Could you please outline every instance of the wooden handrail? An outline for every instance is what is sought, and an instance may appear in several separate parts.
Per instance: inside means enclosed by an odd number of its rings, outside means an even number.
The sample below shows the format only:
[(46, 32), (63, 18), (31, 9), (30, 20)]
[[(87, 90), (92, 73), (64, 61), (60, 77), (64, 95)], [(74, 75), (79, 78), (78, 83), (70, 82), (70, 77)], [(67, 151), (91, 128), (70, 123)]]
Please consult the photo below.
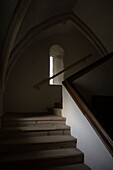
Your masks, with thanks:
[(103, 57), (100, 59), (96, 61), (88, 66), (87, 66), (81, 70), (72, 75), (67, 79), (71, 82), (84, 75), (94, 69), (100, 65), (104, 63), (110, 59), (113, 58), (113, 52), (111, 52), (111, 53), (107, 55), (104, 57)]
[(96, 119), (94, 115), (85, 102), (82, 98), (77, 90), (67, 78), (63, 83), (63, 84), (69, 93), (72, 97), (75, 102), (81, 111), (89, 122), (90, 124), (96, 132), (97, 134), (100, 138), (108, 150), (113, 157), (113, 141), (111, 139), (105, 131), (97, 119)]
[(49, 82), (49, 80), (50, 80), (56, 77), (65, 72), (69, 70), (75, 66), (85, 61), (90, 57), (91, 57), (91, 54), (90, 54), (86, 56), (77, 61), (72, 64), (68, 66), (64, 69), (57, 73), (51, 77), (45, 79), (41, 81), (35, 85), (34, 86), (35, 89), (40, 89), (38, 88)]
[(111, 52), (111, 53), (104, 57), (91, 64), (88, 66), (87, 66), (81, 70), (71, 76), (64, 81), (63, 80), (63, 84), (72, 97), (75, 102), (78, 106), (79, 108), (87, 119), (96, 132), (103, 142), (108, 150), (111, 154), (113, 157), (113, 142), (111, 138), (109, 136), (105, 131), (103, 127), (102, 127), (100, 123), (95, 117), (93, 113), (88, 106), (85, 101), (79, 93), (77, 89), (72, 85), (73, 81), (84, 75), (92, 70), (98, 66), (104, 63), (110, 59), (113, 58), (113, 52)]

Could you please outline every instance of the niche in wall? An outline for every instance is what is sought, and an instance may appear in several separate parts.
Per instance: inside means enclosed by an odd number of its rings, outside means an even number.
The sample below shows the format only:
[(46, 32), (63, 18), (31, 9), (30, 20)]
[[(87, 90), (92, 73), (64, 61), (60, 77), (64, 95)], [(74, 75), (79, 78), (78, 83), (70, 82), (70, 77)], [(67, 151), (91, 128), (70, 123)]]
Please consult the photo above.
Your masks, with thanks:
[[(64, 50), (60, 45), (56, 44), (57, 45), (53, 45), (50, 47), (49, 54), (49, 77), (51, 77), (59, 72), (64, 69), (63, 59), (64, 55)], [(50, 85), (62, 85), (62, 82), (64, 78), (64, 74), (62, 72), (62, 74), (53, 79), (52, 78), (49, 82)]]

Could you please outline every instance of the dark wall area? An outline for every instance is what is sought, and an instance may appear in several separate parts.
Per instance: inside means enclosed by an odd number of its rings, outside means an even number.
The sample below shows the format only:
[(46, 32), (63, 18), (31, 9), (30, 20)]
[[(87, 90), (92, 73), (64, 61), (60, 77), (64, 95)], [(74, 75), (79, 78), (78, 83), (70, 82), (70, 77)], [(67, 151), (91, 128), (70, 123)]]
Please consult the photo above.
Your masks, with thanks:
[(113, 130), (112, 132), (113, 127), (112, 123), (113, 107), (113, 59), (110, 59), (110, 60), (99, 66), (93, 70), (74, 81), (74, 85), (81, 95), (86, 103), (92, 111), (103, 127), (112, 139), (113, 137)]

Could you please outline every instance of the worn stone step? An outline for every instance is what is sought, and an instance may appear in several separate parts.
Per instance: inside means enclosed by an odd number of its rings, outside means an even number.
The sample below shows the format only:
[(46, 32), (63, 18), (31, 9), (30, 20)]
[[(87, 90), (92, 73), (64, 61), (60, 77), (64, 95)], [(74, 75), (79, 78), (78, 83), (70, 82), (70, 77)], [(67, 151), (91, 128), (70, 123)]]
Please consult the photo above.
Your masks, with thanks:
[(69, 165), (57, 167), (52, 168), (54, 167), (47, 169), (45, 170), (91, 170), (91, 168), (90, 168), (86, 165), (82, 163), (83, 164), (77, 164)]
[(56, 136), (51, 136), (35, 137), (25, 137), (17, 139), (5, 140), (0, 141), (0, 154), (18, 153), (16, 152), (20, 153), (32, 151), (41, 150), (59, 149), (62, 148), (71, 148), (76, 147), (76, 142), (77, 140), (73, 137), (69, 135), (61, 136), (63, 135), (58, 136), (58, 135)]
[(84, 156), (82, 152), (76, 148), (77, 149), (68, 148), (70, 149), (62, 149), (50, 150), (34, 152), (31, 152), (23, 154), (7, 155), (2, 155), (0, 158), (0, 164), (1, 170), (3, 167), (9, 169), (19, 169), (19, 170), (23, 168), (28, 169), (40, 169), (59, 166), (67, 165), (72, 164), (83, 163), (84, 159)]
[(58, 124), (52, 124), (52, 125), (47, 124), (43, 125), (43, 124), (41, 125), (34, 125), (15, 127), (4, 127), (0, 129), (0, 138), (2, 139), (6, 138), (5, 139), (18, 137), (23, 136), (42, 136), (46, 135), (44, 136), (51, 135), (70, 135), (70, 127), (66, 125)]
[(52, 121), (57, 120), (64, 120), (66, 119), (62, 117), (57, 115), (50, 114), (42, 115), (44, 114), (40, 115), (36, 115), (38, 116), (34, 115), (36, 116), (28, 115), (24, 116), (26, 115), (11, 115), (13, 116), (9, 115), (4, 115), (2, 118), (2, 120), (7, 120), (7, 121), (11, 120), (15, 120), (13, 121), (18, 120), (43, 120), (41, 121), (46, 120), (54, 120)]
[(25, 132), (29, 131), (27, 132), (34, 131), (39, 131), (43, 130), (41, 131), (48, 130), (53, 130), (66, 129), (70, 129), (70, 127), (66, 125), (56, 124), (48, 124), (50, 125), (46, 124), (48, 125), (44, 124), (39, 124), (41, 125), (32, 125), (28, 126), (16, 127), (4, 127), (0, 129), (1, 132), (15, 132), (13, 131), (18, 132), (20, 132), (27, 131)]
[(17, 117), (19, 116), (6, 116), (2, 118), (2, 127), (6, 127), (11, 126), (9, 127), (14, 126), (25, 126), (29, 125), (44, 124), (53, 124), (51, 123), (58, 124), (65, 124), (66, 119), (60, 116), (52, 115), (45, 115), (47, 116), (41, 115), (43, 116), (33, 116), (35, 117), (27, 116), (28, 117), (21, 116)]
[(47, 112), (8, 112), (4, 113), (3, 117), (30, 117), (28, 116), (32, 117), (43, 116), (53, 115), (51, 113)]
[(53, 107), (55, 108), (51, 107), (49, 109), (48, 107), (48, 112), (55, 115), (62, 116), (62, 108), (57, 108)]
[(33, 120), (29, 121), (30, 120), (26, 120), (24, 121), (6, 121), (2, 122), (2, 127), (7, 127), (11, 126), (9, 127), (20, 126), (25, 126), (34, 125), (47, 124), (65, 124), (65, 120), (60, 120), (54, 121), (56, 120), (52, 121), (47, 120), (49, 121), (39, 121), (35, 120), (37, 121)]

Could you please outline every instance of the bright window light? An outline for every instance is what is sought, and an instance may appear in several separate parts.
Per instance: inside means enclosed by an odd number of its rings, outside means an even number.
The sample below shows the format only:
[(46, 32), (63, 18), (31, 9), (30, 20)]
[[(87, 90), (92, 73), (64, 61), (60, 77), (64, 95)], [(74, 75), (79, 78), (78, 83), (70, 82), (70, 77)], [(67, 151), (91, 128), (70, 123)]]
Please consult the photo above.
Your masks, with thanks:
[[(52, 77), (53, 75), (53, 58), (54, 57), (50, 56), (50, 75), (48, 76)], [(52, 86), (53, 84), (53, 80), (52, 78), (49, 82)]]

